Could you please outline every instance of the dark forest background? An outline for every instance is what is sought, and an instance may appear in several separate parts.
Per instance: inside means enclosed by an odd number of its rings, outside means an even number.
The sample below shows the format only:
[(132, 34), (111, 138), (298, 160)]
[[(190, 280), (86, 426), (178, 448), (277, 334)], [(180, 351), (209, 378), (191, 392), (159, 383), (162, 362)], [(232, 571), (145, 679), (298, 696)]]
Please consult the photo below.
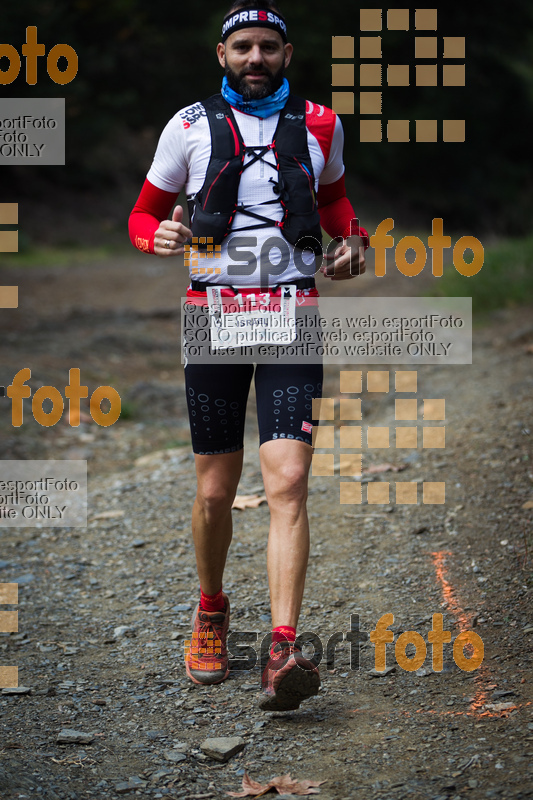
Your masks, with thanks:
[[(50, 187), (83, 192), (107, 193), (127, 181), (143, 182), (160, 130), (178, 109), (217, 91), (222, 76), (214, 52), (226, 4), (216, 0), (186, 3), (168, 0), (27, 0), (2, 3), (0, 40), (21, 50), (27, 25), (37, 25), (39, 41), (49, 49), (58, 42), (74, 46), (79, 56), (79, 74), (69, 85), (59, 86), (48, 77), (44, 58), (40, 58), (37, 86), (26, 85), (23, 67), (14, 83), (0, 88), (1, 96), (24, 97), (66, 96), (67, 117), (67, 165), (63, 167), (3, 167), (1, 177), (3, 192), (50, 194)], [(348, 172), (388, 205), (408, 207), (428, 219), (442, 215), (451, 228), (516, 236), (530, 233), (533, 208), (532, 134), (533, 122), (533, 5), (530, 0), (438, 3), (439, 25), (436, 35), (466, 36), (466, 87), (383, 88), (383, 119), (466, 119), (466, 143), (359, 143), (359, 114), (343, 117), (346, 138), (345, 159)], [(296, 52), (288, 74), (294, 92), (331, 106), (331, 36), (359, 34), (359, 5), (345, 0), (328, 3), (317, 0), (280, 2)], [(414, 63), (413, 33), (383, 31), (383, 63)]]

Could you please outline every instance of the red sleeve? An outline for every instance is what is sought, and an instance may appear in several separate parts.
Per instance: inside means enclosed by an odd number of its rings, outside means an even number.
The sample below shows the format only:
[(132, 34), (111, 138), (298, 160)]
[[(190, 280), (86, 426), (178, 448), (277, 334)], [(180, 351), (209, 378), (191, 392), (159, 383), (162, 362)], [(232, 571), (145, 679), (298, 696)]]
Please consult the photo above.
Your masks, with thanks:
[(324, 106), (313, 103), (307, 99), (306, 104), (306, 124), (309, 130), (317, 140), (322, 151), (326, 165), (328, 163), (336, 120), (336, 114), (330, 109)]
[(139, 196), (129, 218), (129, 233), (132, 244), (138, 249), (147, 253), (154, 253), (154, 235), (162, 220), (166, 219), (179, 194), (158, 189), (146, 179)]
[(356, 214), (346, 195), (344, 174), (340, 179), (332, 184), (320, 185), (317, 194), (318, 208), (322, 227), (333, 238), (340, 236), (344, 239), (351, 235), (358, 235), (363, 239), (365, 250), (370, 246), (369, 237), (367, 231), (359, 226)]

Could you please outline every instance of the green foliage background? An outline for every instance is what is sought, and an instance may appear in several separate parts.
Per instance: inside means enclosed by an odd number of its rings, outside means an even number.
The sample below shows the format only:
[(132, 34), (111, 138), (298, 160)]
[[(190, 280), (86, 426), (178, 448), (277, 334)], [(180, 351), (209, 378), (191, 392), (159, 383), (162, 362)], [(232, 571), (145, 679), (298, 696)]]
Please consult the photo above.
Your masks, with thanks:
[[(440, 55), (443, 35), (466, 36), (466, 87), (383, 88), (383, 119), (466, 119), (467, 142), (454, 144), (388, 143), (359, 144), (359, 115), (342, 117), (346, 136), (345, 160), (348, 171), (393, 206), (407, 205), (427, 218), (444, 217), (448, 226), (474, 233), (492, 232), (505, 235), (522, 235), (530, 231), (533, 209), (531, 137), (533, 126), (533, 4), (528, 0), (511, 0), (503, 5), (492, 0), (437, 4)], [(39, 81), (33, 88), (25, 83), (23, 71), (11, 85), (0, 87), (0, 96), (65, 96), (67, 100), (67, 167), (32, 167), (32, 176), (39, 174), (39, 180), (98, 190), (119, 183), (125, 174), (142, 179), (150, 163), (142, 146), (143, 136), (153, 138), (179, 108), (212, 94), (220, 86), (221, 72), (214, 53), (226, 4), (214, 0), (186, 3), (170, 0), (25, 0), (3, 4), (0, 26), (0, 42), (13, 44), (20, 52), (27, 24), (37, 25), (39, 41), (49, 49), (57, 43), (69, 43), (79, 55), (79, 74), (71, 83), (60, 88), (47, 77), (44, 58), (39, 59)], [(317, 0), (281, 2), (296, 52), (288, 74), (293, 91), (319, 102), (331, 105), (331, 36), (339, 35), (359, 36), (359, 5), (345, 0), (326, 3)], [(383, 33), (383, 64), (414, 64), (414, 31)], [(29, 172), (3, 167), (2, 183), (19, 182)]]

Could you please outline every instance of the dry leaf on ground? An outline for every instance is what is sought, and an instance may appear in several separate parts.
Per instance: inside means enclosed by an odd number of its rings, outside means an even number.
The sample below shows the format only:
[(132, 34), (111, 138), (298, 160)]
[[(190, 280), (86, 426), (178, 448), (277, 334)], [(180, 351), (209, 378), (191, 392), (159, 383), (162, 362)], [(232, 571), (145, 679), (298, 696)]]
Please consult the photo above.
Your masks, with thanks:
[(111, 519), (116, 519), (121, 518), (126, 515), (124, 510), (111, 510), (109, 511), (101, 512), (91, 517), (91, 521)]
[(266, 502), (266, 495), (258, 496), (260, 495), (241, 496), (237, 495), (234, 500), (232, 508), (240, 510), (243, 510), (247, 508), (256, 508), (264, 502)]
[(243, 792), (227, 792), (228, 796), (239, 797), (246, 797), (250, 796), (257, 797), (264, 795), (274, 788), (280, 794), (308, 795), (320, 793), (317, 787), (326, 781), (316, 781), (306, 780), (298, 781), (291, 778), (290, 773), (285, 775), (272, 778), (267, 784), (261, 784), (254, 780), (245, 772), (242, 782)]
[(399, 465), (397, 466), (390, 463), (385, 463), (383, 464), (370, 466), (367, 470), (364, 471), (364, 474), (373, 474), (387, 472), (387, 471), (398, 472), (403, 471), (407, 465)]

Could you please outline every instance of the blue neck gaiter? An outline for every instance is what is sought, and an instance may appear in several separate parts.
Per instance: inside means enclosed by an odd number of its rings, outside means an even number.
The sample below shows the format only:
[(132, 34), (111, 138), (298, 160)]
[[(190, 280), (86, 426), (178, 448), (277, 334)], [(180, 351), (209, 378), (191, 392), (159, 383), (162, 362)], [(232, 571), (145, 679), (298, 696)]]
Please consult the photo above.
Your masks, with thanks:
[(268, 117), (280, 111), (285, 105), (290, 92), (288, 80), (284, 77), (282, 85), (276, 92), (262, 99), (245, 101), (242, 96), (230, 88), (226, 77), (223, 78), (221, 93), (224, 99), (233, 107), (239, 111), (262, 118)]

